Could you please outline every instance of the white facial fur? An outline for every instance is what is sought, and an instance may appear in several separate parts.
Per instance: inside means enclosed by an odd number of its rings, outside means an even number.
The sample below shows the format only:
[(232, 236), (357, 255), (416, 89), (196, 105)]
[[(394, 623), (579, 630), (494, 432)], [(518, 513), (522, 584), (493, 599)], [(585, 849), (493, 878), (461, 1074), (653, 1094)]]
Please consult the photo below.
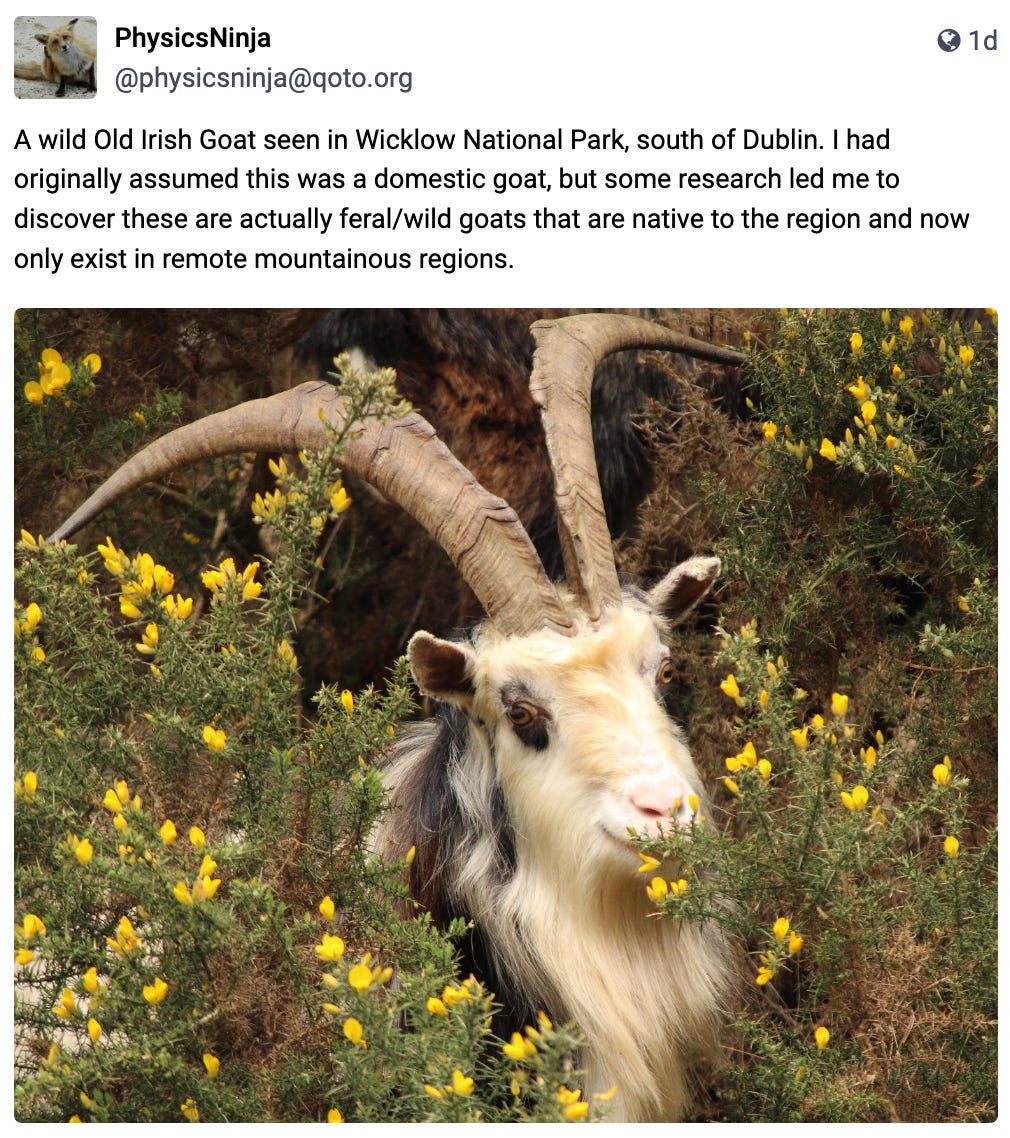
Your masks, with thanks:
[[(517, 854), (552, 864), (555, 872), (566, 863), (584, 873), (591, 866), (599, 871), (627, 873), (639, 865), (628, 831), (653, 832), (690, 820), (689, 796), (700, 794), (700, 781), (683, 736), (661, 707), (663, 666), (668, 656), (650, 612), (627, 605), (610, 613), (599, 629), (569, 638), (549, 633), (480, 645), (473, 665), (474, 713), (494, 734), (494, 759), (517, 836)], [(517, 732), (507, 715), (515, 705), (539, 711), (543, 728)]]

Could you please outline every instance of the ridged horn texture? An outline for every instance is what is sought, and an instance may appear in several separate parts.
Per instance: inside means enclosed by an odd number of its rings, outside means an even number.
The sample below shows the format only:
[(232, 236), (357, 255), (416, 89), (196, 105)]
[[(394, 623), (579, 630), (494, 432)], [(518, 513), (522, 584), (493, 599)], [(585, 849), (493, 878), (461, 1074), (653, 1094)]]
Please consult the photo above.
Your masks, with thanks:
[[(502, 499), (486, 491), (439, 440), (430, 424), (415, 412), (398, 419), (367, 419), (345, 440), (340, 460), (344, 469), (369, 482), (421, 524), (450, 557), (497, 629), (507, 635), (525, 635), (546, 627), (567, 635), (574, 631), (573, 622), (543, 568), (529, 538), (512, 508)], [(344, 422), (345, 401), (336, 387), (324, 382), (310, 382), (268, 398), (246, 402), (180, 428), (160, 438), (126, 462), (54, 533), (53, 540), (69, 537), (117, 499), (147, 483), (202, 459), (245, 451), (283, 452), (324, 449), (329, 440), (328, 428)]]
[(745, 359), (738, 352), (708, 344), (639, 318), (612, 314), (585, 314), (535, 322), (531, 329), (536, 343), (530, 385), (532, 396), (541, 409), (549, 457), (554, 476), (559, 532), (567, 582), (590, 621), (598, 621), (605, 607), (621, 604), (620, 588), (595, 460), (590, 409), (592, 380), (601, 359), (620, 350), (654, 348), (674, 351), (713, 362), (738, 365)]

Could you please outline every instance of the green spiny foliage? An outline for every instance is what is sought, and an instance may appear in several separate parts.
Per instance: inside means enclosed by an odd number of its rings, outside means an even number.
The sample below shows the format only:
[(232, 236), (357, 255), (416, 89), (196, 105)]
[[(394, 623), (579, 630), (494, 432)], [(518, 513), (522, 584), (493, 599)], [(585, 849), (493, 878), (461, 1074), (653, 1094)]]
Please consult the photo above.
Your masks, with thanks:
[[(309, 457), (297, 475), (275, 462), (276, 490), (253, 501), (254, 520), (270, 527), (272, 558), (240, 565), (226, 557), (194, 571), (188, 538), (178, 544), (174, 575), (167, 555), (50, 546), (24, 534), (18, 551), (15, 653), (16, 1110), (22, 1120), (322, 1120), (334, 1109), (348, 1120), (556, 1120), (600, 1117), (607, 1105), (576, 1099), (577, 1037), (543, 1022), (503, 1045), (487, 1035), (488, 993), (455, 977), (452, 938), (409, 910), (398, 870), (370, 859), (363, 841), (383, 803), (376, 767), (412, 705), (405, 664), (397, 663), (379, 689), (303, 691), (296, 635), (350, 564), (341, 530), (348, 515), (336, 437), (328, 455)], [(721, 921), (742, 948), (740, 1005), (723, 1070), (712, 1073), (703, 1116), (745, 1121), (986, 1121), (996, 1114), (996, 342), (993, 316), (961, 325), (939, 313), (843, 311), (756, 315), (747, 344), (754, 423), (735, 424), (708, 404), (693, 403), (670, 450), (694, 552), (710, 547), (724, 559), (715, 659), (710, 634), (695, 632), (683, 717), (715, 791), (708, 824), (643, 847), (646, 888), (670, 918)], [(103, 379), (84, 359), (38, 403), (17, 391), (18, 479), (51, 469), (53, 452), (85, 465), (134, 444), (147, 429), (129, 408), (105, 414), (88, 387)], [(37, 384), (46, 332), (22, 314), (17, 376)], [(643, 535), (679, 528), (664, 492), (667, 456), (657, 453), (658, 497), (642, 511)], [(367, 383), (359, 389), (360, 414), (384, 397)], [(694, 477), (683, 495), (684, 454)], [(120, 507), (142, 521), (142, 502)], [(231, 494), (223, 466), (218, 498)]]
[[(735, 1120), (811, 1121), (985, 1119), (995, 1116), (996, 916), (995, 757), (996, 661), (996, 347), (992, 324), (963, 328), (933, 312), (910, 315), (841, 311), (772, 313), (749, 340), (753, 406), (762, 424), (718, 456), (693, 490), (715, 524), (709, 538), (725, 563), (715, 687), (698, 684), (689, 720), (710, 725), (699, 755), (720, 782), (711, 824), (648, 846), (651, 897), (672, 918), (717, 920), (729, 928), (748, 954), (736, 1057), (719, 1092), (723, 1112)], [(746, 468), (730, 478), (718, 471), (718, 461)]]

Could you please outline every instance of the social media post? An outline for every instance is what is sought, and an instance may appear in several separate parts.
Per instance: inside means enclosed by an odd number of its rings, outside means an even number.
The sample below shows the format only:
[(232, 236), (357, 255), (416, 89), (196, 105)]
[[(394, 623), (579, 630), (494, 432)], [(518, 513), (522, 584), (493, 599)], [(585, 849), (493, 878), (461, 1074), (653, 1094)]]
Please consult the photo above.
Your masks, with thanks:
[[(756, 306), (772, 291), (798, 286), (794, 261), (827, 284), (851, 278), (865, 288), (880, 279), (867, 265), (883, 257), (889, 283), (920, 283), (929, 266), (964, 265), (963, 245), (981, 251), (996, 228), (998, 174), (989, 116), (958, 114), (962, 106), (998, 106), (998, 29), (980, 16), (955, 30), (929, 8), (875, 12), (857, 53), (841, 48), (842, 28), (788, 4), (773, 28), (756, 12), (717, 32), (701, 14), (675, 23), (654, 12), (651, 36), (634, 27), (613, 29), (605, 64), (593, 69), (602, 46), (596, 24), (537, 13), (537, 35), (520, 14), (490, 29), (460, 7), (446, 4), (436, 32), (431, 13), (395, 4), (378, 34), (374, 16), (346, 14), (314, 36), (254, 4), (242, 22), (212, 23), (193, 5), (177, 21), (146, 22), (113, 14), (73, 23), (20, 17), (16, 72), (47, 65), (54, 78), (19, 79), (9, 181), (13, 273), (23, 288), (98, 290), (113, 302), (184, 282), (188, 298), (211, 306), (263, 283), (318, 306), (320, 291), (348, 286), (360, 303), (408, 303), (422, 281), (431, 303), (470, 303), (474, 287), (501, 303), (554, 302), (556, 289), (590, 289), (589, 302), (650, 303), (654, 281), (669, 289), (671, 260), (718, 304), (727, 273)], [(62, 31), (80, 77), (58, 72), (62, 51), (37, 40)], [(108, 76), (96, 88), (98, 45), (108, 57)]]
[(625, 24), (517, 6), (506, 14), (390, 5), (370, 14), (244, 11), (241, 24), (185, 3), (163, 20), (110, 4), (92, 16), (19, 17), (9, 168), (13, 563), (12, 1118), (37, 1124), (112, 1123), (898, 1122), (983, 1122), (996, 1116), (997, 369), (1003, 214), (991, 115), (1001, 74), (998, 18), (925, 5), (882, 14), (859, 4), (847, 23), (794, 6), (727, 19), (651, 8)]

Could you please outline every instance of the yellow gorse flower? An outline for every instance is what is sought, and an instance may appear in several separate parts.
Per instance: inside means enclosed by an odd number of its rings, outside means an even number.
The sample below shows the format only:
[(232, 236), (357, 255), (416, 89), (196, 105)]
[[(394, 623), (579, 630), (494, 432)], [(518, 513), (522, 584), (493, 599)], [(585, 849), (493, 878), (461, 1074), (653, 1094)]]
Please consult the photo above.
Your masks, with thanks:
[(739, 706), (742, 706), (742, 701), (738, 684), (734, 674), (730, 673), (720, 684), (720, 688), (724, 693)]
[(31, 770), (26, 772), (23, 779), (15, 779), (15, 799), (22, 800), (28, 802), (32, 802), (37, 794), (38, 786), (38, 779), (36, 773)]
[(21, 925), (15, 927), (15, 934), (21, 938), (28, 944), (37, 936), (42, 936), (46, 935), (47, 930), (45, 925), (41, 918), (32, 913), (27, 913)]
[(364, 1049), (367, 1048), (367, 1044), (363, 1037), (363, 1028), (360, 1022), (356, 1018), (350, 1017), (344, 1021), (342, 1029), (345, 1036), (351, 1043)]
[(537, 1054), (537, 1048), (533, 1042), (518, 1032), (513, 1032), (508, 1043), (502, 1045), (502, 1050), (506, 1057), (518, 1062), (531, 1058)]
[(293, 649), (287, 639), (283, 639), (276, 647), (277, 654), (283, 662), (289, 666), (292, 670), (296, 670), (298, 665), (298, 659)]
[(366, 964), (356, 964), (349, 970), (347, 979), (349, 984), (358, 991), (362, 992), (366, 990), (370, 987), (373, 978), (371, 969)]
[(199, 1121), (199, 1112), (196, 1102), (191, 1098), (187, 1098), (180, 1106), (180, 1110), (188, 1122), (195, 1123)]
[(260, 524), (264, 522), (271, 522), (283, 512), (287, 504), (287, 498), (281, 490), (276, 490), (265, 494), (257, 493), (253, 500), (251, 508), (255, 521)]
[(96, 1018), (90, 1017), (87, 1022), (87, 1031), (92, 1043), (97, 1044), (103, 1030)]
[(462, 1096), (467, 1096), (473, 1093), (475, 1083), (473, 1077), (465, 1076), (459, 1069), (455, 1069), (452, 1073), (452, 1088), (455, 1094)]
[(243, 600), (249, 600), (254, 599), (259, 596), (262, 590), (262, 584), (254, 579), (259, 567), (259, 562), (252, 562), (243, 570), (242, 577), (242, 596)]
[(655, 876), (646, 887), (646, 893), (650, 900), (657, 904), (668, 894), (668, 885), (665, 879)]
[(142, 991), (143, 997), (148, 1003), (153, 1005), (162, 1002), (168, 994), (169, 987), (166, 981), (158, 977), (156, 977), (152, 985), (144, 985)]
[(143, 942), (136, 934), (131, 921), (124, 915), (120, 920), (115, 938), (107, 937), (107, 943), (119, 956), (125, 956), (136, 951), (142, 946)]
[(340, 960), (345, 950), (344, 942), (339, 936), (324, 933), (320, 944), (315, 946), (315, 951), (322, 961), (333, 962)]
[(212, 725), (208, 725), (203, 728), (202, 735), (204, 741), (209, 751), (216, 754), (222, 752), (227, 741), (227, 736), (225, 732)]
[(814, 1036), (816, 1044), (819, 1050), (824, 1050), (828, 1045), (830, 1038), (830, 1033), (828, 1029), (822, 1025), (815, 1029)]
[(589, 1107), (588, 1103), (581, 1101), (581, 1089), (570, 1089), (562, 1084), (557, 1093), (556, 1098), (561, 1108), (561, 1112), (564, 1118), (569, 1121), (577, 1121), (585, 1117), (588, 1113)]
[(326, 920), (332, 920), (335, 914), (335, 904), (330, 896), (326, 895), (320, 902), (318, 906), (319, 911)]
[(951, 763), (949, 757), (945, 755), (943, 761), (932, 768), (932, 777), (935, 782), (942, 787), (948, 786), (952, 778), (951, 769)]
[(831, 462), (837, 461), (837, 451), (835, 446), (832, 441), (825, 437), (823, 439), (818, 453), (822, 457)]
[(862, 785), (855, 785), (851, 792), (842, 791), (840, 795), (842, 801), (846, 809), (853, 811), (860, 811), (864, 810), (868, 802), (869, 793), (866, 787)]
[(837, 717), (842, 717), (846, 715), (848, 709), (849, 697), (846, 695), (833, 692), (831, 696), (831, 707), (833, 715)]
[(727, 769), (731, 772), (748, 769), (756, 765), (757, 761), (757, 754), (753, 742), (747, 741), (742, 749), (737, 755), (726, 758), (725, 763)]
[(339, 482), (332, 487), (329, 496), (330, 504), (332, 512), (336, 515), (342, 513), (348, 509), (352, 502), (352, 500), (341, 483)]
[(217, 1077), (220, 1069), (220, 1059), (211, 1053), (207, 1052), (202, 1055), (202, 1061), (205, 1067), (207, 1073), (207, 1077), (212, 1079)]
[(863, 338), (858, 331), (852, 333), (849, 338), (851, 353), (856, 356), (862, 352)]
[(152, 655), (156, 653), (160, 638), (158, 626), (152, 622), (147, 625), (142, 636), (142, 641), (135, 645), (137, 651), (145, 655)]
[(212, 878), (209, 874), (205, 874), (198, 877), (194, 883), (193, 894), (194, 902), (198, 903), (212, 899), (217, 891), (221, 883), (220, 879)]
[(184, 620), (192, 614), (194, 602), (192, 597), (184, 598), (179, 594), (172, 595), (168, 594), (161, 602), (161, 609), (173, 620)]
[(862, 375), (858, 376), (855, 384), (849, 386), (847, 390), (860, 404), (869, 398), (870, 390), (866, 383), (865, 379)]
[(33, 631), (38, 625), (42, 618), (42, 612), (40, 606), (35, 602), (31, 602), (26, 608), (22, 622), (15, 621), (15, 634)]
[(52, 1009), (58, 1018), (64, 1019), (68, 1019), (77, 1011), (77, 1007), (72, 990), (65, 987), (58, 1002)]
[(944, 841), (944, 850), (951, 859), (957, 859), (960, 846), (959, 840), (954, 836), (947, 836)]
[(461, 1002), (473, 999), (474, 994), (470, 981), (464, 981), (464, 983), (458, 986), (448, 985), (444, 987), (441, 998), (448, 1007), (452, 1008)]

